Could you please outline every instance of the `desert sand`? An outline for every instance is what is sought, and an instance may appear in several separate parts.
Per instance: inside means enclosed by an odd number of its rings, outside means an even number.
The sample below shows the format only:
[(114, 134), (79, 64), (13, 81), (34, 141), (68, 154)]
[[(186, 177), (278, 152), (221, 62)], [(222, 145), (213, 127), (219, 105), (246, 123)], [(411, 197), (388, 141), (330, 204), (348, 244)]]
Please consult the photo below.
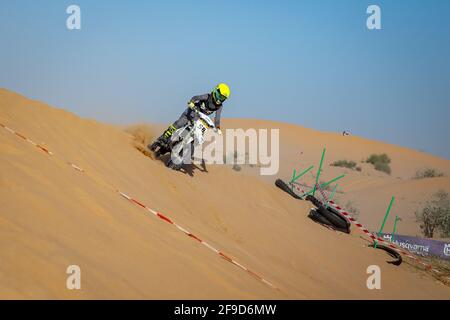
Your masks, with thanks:
[[(388, 257), (382, 251), (370, 249), (357, 230), (347, 235), (328, 230), (306, 218), (312, 204), (291, 198), (272, 185), (275, 177), (262, 179), (249, 173), (233, 171), (229, 166), (207, 166), (207, 172), (194, 168), (192, 176), (168, 170), (162, 162), (150, 159), (136, 149), (134, 137), (121, 128), (78, 117), (72, 113), (37, 102), (6, 90), (0, 90), (0, 122), (49, 148), (55, 155), (50, 156), (26, 141), (0, 128), (0, 299), (318, 299), (450, 299), (450, 289), (429, 275), (405, 263), (398, 267), (387, 264)], [(398, 192), (408, 199), (425, 188), (449, 187), (448, 178), (416, 181), (408, 180), (417, 167), (425, 165), (450, 173), (449, 161), (407, 149), (355, 137), (344, 137), (285, 124), (262, 121), (229, 119), (223, 126), (262, 127), (280, 127), (283, 145), (281, 177), (290, 177), (292, 169), (318, 161), (322, 147), (327, 144), (327, 155), (324, 177), (331, 177), (345, 169), (329, 167), (329, 163), (342, 157), (358, 160), (373, 152), (387, 152), (392, 158), (393, 175), (389, 177), (365, 167), (361, 173), (350, 172), (341, 185), (347, 197), (356, 197), (361, 208), (361, 218), (371, 227), (376, 225), (392, 193)], [(271, 288), (182, 233), (175, 228), (119, 196), (116, 188), (154, 208), (276, 285), (280, 291)], [(74, 264), (81, 267), (82, 290), (67, 290), (66, 285), (66, 267)], [(382, 290), (368, 290), (366, 268), (371, 265), (379, 265), (382, 271)], [(85, 173), (72, 169), (68, 162), (83, 168)], [(290, 156), (301, 151), (303, 155), (296, 158)]]
[[(262, 120), (226, 119), (226, 126), (232, 128), (271, 128), (280, 129), (280, 170), (278, 176), (289, 181), (295, 168), (298, 173), (312, 165), (318, 168), (323, 147), (326, 151), (321, 180), (328, 181), (342, 174), (347, 175), (342, 179), (338, 181), (337, 200), (343, 205), (350, 201), (360, 210), (359, 218), (363, 224), (371, 230), (379, 230), (390, 200), (394, 195), (395, 201), (385, 228), (385, 232), (392, 232), (395, 214), (402, 219), (398, 226), (398, 232), (405, 235), (420, 236), (420, 229), (415, 217), (415, 211), (422, 207), (432, 194), (442, 189), (450, 193), (450, 161), (428, 154), (407, 148), (394, 145), (365, 139), (355, 136), (344, 136), (340, 133), (322, 132), (289, 124)], [(364, 162), (371, 154), (381, 154), (386, 153), (391, 159), (391, 175), (375, 170), (372, 165)], [(413, 179), (417, 171), (426, 168), (433, 168), (444, 174), (443, 178)], [(354, 161), (361, 168), (361, 172), (345, 168), (329, 165), (338, 160)], [(315, 179), (311, 174), (307, 174), (297, 182), (312, 186)], [(243, 174), (257, 175), (258, 170), (243, 167)], [(272, 181), (273, 177), (261, 177), (267, 181)]]

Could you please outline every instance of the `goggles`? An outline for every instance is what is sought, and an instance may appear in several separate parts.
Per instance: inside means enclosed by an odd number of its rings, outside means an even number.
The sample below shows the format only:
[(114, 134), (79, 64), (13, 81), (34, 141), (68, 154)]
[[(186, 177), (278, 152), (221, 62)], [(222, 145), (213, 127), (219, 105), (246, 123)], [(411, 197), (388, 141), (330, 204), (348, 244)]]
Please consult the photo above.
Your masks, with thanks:
[(220, 93), (219, 89), (215, 89), (213, 92), (214, 100), (219, 103), (225, 102), (224, 101), (228, 98), (226, 97)]

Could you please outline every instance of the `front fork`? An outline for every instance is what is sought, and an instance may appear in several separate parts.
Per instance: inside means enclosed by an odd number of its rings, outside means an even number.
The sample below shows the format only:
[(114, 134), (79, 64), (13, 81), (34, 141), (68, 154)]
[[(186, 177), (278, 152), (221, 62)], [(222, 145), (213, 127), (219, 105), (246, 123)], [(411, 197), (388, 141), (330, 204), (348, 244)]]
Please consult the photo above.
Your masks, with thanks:
[(188, 156), (191, 157), (196, 146), (195, 141), (193, 134), (189, 134), (184, 137), (182, 141), (173, 147), (171, 154), (171, 158), (172, 162), (178, 165), (182, 164), (183, 163), (183, 159), (187, 156), (186, 154), (186, 149), (190, 148), (190, 153)]

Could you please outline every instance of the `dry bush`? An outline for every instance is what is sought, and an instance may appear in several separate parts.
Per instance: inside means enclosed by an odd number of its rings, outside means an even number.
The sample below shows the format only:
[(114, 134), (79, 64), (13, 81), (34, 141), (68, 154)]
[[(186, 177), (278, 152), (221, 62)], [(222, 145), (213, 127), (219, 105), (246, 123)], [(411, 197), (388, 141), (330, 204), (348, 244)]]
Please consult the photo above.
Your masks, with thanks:
[(331, 162), (331, 166), (342, 167), (343, 167), (351, 169), (355, 169), (356, 165), (356, 163), (355, 161), (339, 160), (332, 163)]
[[(450, 287), (450, 261), (446, 260), (436, 257), (430, 256), (432, 257), (421, 257), (420, 259), (424, 262), (428, 264), (433, 269), (438, 271), (438, 273), (430, 271), (430, 274), (436, 279), (446, 285)], [(428, 269), (416, 262), (408, 260), (404, 260), (410, 265), (417, 269), (423, 271)]]
[(391, 160), (387, 154), (382, 154), (376, 155), (378, 154), (373, 154), (364, 162), (370, 163), (374, 166), (375, 170), (381, 171), (387, 173), (387, 174), (391, 174), (391, 169), (389, 165), (391, 161)]
[(420, 210), (416, 212), (416, 221), (420, 223), (420, 227), (422, 232), (425, 237), (429, 238), (433, 238), (436, 231), (440, 231), (441, 235), (444, 237), (450, 236), (450, 198), (448, 194), (445, 190), (440, 190), (433, 194), (430, 200), (426, 201), (425, 205)]
[(441, 172), (440, 172), (433, 168), (426, 168), (417, 171), (414, 177), (414, 179), (421, 179), (438, 177), (442, 177), (445, 175)]

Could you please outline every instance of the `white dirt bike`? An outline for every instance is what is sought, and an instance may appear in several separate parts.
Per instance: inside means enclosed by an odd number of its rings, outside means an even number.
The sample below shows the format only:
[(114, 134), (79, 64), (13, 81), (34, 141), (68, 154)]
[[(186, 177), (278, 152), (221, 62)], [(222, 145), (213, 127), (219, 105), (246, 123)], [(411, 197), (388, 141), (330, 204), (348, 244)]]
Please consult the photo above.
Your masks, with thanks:
[(220, 130), (216, 128), (214, 123), (210, 118), (210, 117), (197, 110), (193, 110), (193, 119), (190, 120), (188, 124), (176, 130), (171, 136), (167, 146), (156, 145), (154, 144), (151, 149), (153, 149), (155, 157), (159, 157), (169, 152), (171, 155), (166, 166), (175, 170), (180, 170), (185, 162), (192, 159), (193, 153), (195, 148), (201, 145), (206, 141), (204, 136), (207, 130), (210, 129), (220, 133)]

